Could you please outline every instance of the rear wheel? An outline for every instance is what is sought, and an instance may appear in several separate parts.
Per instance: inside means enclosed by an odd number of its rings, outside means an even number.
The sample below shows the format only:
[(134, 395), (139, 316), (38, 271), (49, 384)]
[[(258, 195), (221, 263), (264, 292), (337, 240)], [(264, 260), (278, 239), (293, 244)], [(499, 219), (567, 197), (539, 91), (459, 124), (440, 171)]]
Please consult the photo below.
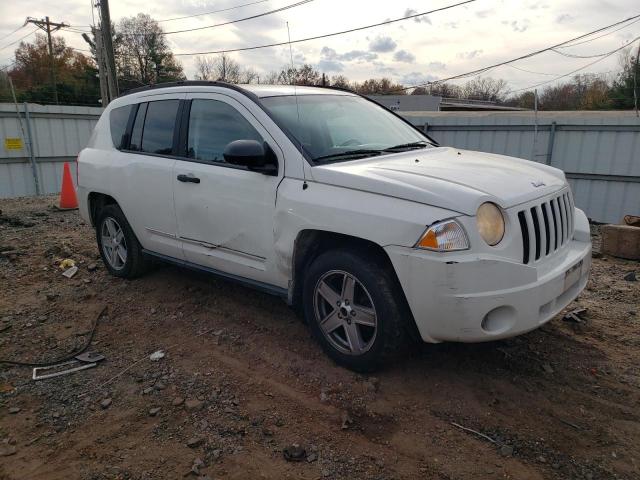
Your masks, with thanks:
[(115, 276), (125, 278), (134, 278), (144, 273), (149, 265), (149, 261), (143, 253), (142, 248), (120, 208), (113, 204), (102, 207), (98, 215), (96, 225), (96, 231), (98, 247), (104, 263), (110, 273)]
[(385, 359), (398, 350), (405, 340), (405, 324), (407, 313), (403, 299), (399, 293), (392, 273), (372, 257), (351, 251), (333, 250), (322, 254), (314, 260), (306, 274), (303, 295), (305, 317), (316, 338), (329, 356), (339, 364), (357, 371), (371, 371), (381, 366)]

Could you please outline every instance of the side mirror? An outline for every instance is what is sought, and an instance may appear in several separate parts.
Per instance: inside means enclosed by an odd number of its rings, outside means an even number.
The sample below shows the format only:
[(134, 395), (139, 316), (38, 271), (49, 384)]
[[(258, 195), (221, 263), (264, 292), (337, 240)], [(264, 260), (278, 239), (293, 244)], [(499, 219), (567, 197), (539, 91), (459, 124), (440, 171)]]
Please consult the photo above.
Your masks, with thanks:
[(262, 173), (268, 175), (277, 175), (278, 170), (277, 159), (268, 144), (259, 142), (255, 140), (237, 140), (228, 144), (225, 148), (223, 155), (227, 162), (234, 165), (245, 166), (250, 170)]

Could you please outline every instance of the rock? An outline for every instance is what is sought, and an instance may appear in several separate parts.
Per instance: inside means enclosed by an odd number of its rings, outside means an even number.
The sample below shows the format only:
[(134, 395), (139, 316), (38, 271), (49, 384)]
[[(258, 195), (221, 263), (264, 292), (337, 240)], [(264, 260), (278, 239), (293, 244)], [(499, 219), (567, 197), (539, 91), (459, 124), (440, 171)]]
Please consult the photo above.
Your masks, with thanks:
[(142, 393), (144, 394), (142, 395), (146, 395), (152, 392), (153, 391), (153, 387), (148, 387), (144, 389), (143, 389)]
[(375, 377), (371, 377), (365, 384), (365, 386), (366, 390), (372, 393), (376, 393), (378, 391), (379, 385), (379, 379)]
[(203, 437), (192, 437), (187, 441), (186, 445), (190, 448), (196, 448), (203, 444), (205, 442), (205, 438)]
[(544, 363), (542, 366), (543, 370), (547, 373), (552, 374), (554, 373), (554, 370), (549, 363)]
[(300, 462), (306, 458), (306, 453), (305, 449), (298, 444), (293, 444), (288, 446), (283, 449), (283, 455), (286, 460), (292, 462)]
[(191, 411), (197, 411), (202, 409), (204, 405), (205, 404), (201, 401), (196, 399), (189, 399), (184, 402), (185, 408), (186, 410)]
[(97, 265), (94, 263), (92, 263), (87, 266), (87, 270), (90, 272), (97, 270)]
[(544, 456), (540, 456), (537, 458), (540, 463), (546, 463), (546, 458)]
[(154, 407), (149, 410), (149, 416), (153, 417), (157, 416), (157, 414), (161, 411), (161, 407)]
[(184, 402), (184, 398), (180, 397), (177, 397), (173, 399), (172, 404), (174, 406), (179, 406), (183, 404)]
[(601, 229), (601, 252), (605, 254), (627, 259), (632, 260), (640, 260), (640, 228), (634, 227), (627, 225), (604, 225)]
[(344, 430), (348, 429), (351, 424), (354, 422), (347, 411), (342, 412), (341, 421), (342, 421), (341, 428)]
[(637, 279), (635, 271), (633, 271), (628, 273), (623, 277), (625, 281), (635, 282)]
[(317, 458), (317, 454), (313, 453), (312, 453), (308, 455), (306, 459), (308, 463), (311, 463), (316, 461), (318, 457)]
[(9, 445), (0, 445), (0, 457), (13, 455), (17, 453), (17, 449), (15, 446)]
[(166, 385), (162, 382), (157, 382), (154, 386), (155, 389), (158, 390), (162, 390), (166, 389)]
[(509, 457), (513, 456), (514, 450), (513, 446), (507, 445), (502, 445), (499, 450), (500, 455), (504, 457)]
[(107, 409), (112, 403), (112, 399), (110, 398), (104, 398), (100, 403), (101, 408), (103, 409)]
[(153, 315), (157, 313), (157, 312), (156, 308), (151, 308), (150, 313)]
[(10, 408), (9, 409), (9, 413), (12, 414), (16, 414), (20, 412), (21, 410), (21, 408), (17, 407), (12, 407)]

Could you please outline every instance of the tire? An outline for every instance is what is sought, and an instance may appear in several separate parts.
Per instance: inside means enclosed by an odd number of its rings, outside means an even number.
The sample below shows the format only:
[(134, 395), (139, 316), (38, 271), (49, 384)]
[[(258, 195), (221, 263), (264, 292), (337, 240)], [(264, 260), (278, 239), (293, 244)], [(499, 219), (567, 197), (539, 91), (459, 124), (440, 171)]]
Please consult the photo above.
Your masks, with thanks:
[[(331, 250), (320, 255), (312, 262), (305, 275), (302, 300), (306, 320), (314, 336), (329, 356), (340, 365), (358, 372), (370, 372), (380, 368), (387, 359), (399, 352), (408, 340), (406, 325), (411, 316), (394, 274), (372, 256), (349, 250)], [(345, 286), (354, 285), (353, 294), (345, 294)]]
[[(150, 264), (150, 260), (143, 254), (141, 246), (119, 206), (111, 204), (103, 207), (98, 213), (96, 225), (96, 233), (98, 248), (104, 264), (111, 275), (122, 278), (135, 278), (146, 272)], [(117, 243), (108, 243), (115, 238)]]

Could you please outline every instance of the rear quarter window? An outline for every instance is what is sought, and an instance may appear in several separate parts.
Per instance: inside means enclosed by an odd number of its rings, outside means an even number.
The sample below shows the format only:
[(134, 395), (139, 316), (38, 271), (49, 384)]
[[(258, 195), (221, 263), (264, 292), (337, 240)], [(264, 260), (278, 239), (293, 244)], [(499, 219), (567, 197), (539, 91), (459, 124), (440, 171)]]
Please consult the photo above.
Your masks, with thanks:
[(129, 118), (133, 105), (126, 105), (128, 106), (119, 107), (112, 110), (109, 115), (111, 136), (113, 144), (116, 149), (121, 149), (124, 145), (124, 138)]

